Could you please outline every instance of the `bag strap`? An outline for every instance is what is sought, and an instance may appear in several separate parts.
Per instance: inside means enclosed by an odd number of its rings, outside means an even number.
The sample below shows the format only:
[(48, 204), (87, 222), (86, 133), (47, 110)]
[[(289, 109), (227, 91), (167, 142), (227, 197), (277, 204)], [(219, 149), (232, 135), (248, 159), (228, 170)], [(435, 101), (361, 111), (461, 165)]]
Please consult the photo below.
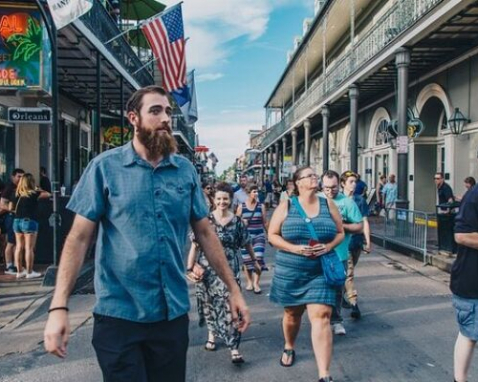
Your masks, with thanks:
[(305, 212), (299, 202), (297, 196), (292, 196), (294, 197), (291, 197), (292, 202), (296, 208), (306, 224), (307, 228), (308, 228), (310, 233), (313, 240), (318, 240), (318, 237), (313, 226), (310, 218), (308, 218)]

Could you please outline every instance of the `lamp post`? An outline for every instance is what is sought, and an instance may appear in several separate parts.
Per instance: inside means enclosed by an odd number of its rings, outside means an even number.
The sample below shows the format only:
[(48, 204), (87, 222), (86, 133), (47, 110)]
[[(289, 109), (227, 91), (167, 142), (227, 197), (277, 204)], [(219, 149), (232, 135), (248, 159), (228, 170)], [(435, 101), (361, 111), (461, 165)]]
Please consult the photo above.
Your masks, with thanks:
[(338, 154), (335, 148), (332, 148), (331, 152), (330, 153), (330, 158), (334, 163), (337, 160)]
[(468, 120), (459, 109), (460, 108), (455, 108), (455, 110), (448, 120), (448, 126), (450, 130), (453, 135), (461, 135), (463, 131), (464, 125), (470, 122), (469, 118)]
[(59, 113), (58, 69), (57, 32), (57, 30), (50, 13), (44, 7), (44, 1), (40, 0), (35, 0), (44, 21), (47, 32), (50, 40), (51, 50), (52, 72), (52, 114), (53, 118), (52, 123), (52, 171), (51, 178), (53, 202), (53, 210), (49, 220), (50, 224), (53, 228), (53, 264), (47, 270), (43, 282), (43, 286), (54, 286), (58, 267), (60, 242), (59, 228), (61, 224), (60, 217), (58, 210), (59, 190), (59, 160), (58, 156), (59, 140), (59, 123), (58, 119)]

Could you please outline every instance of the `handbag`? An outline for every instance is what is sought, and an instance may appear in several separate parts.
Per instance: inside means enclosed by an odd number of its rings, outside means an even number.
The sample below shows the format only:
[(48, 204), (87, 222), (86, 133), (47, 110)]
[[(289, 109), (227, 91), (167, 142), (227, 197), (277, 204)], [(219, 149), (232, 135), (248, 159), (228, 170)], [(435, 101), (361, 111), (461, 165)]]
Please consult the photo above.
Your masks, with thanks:
[[(330, 286), (338, 287), (342, 287), (345, 283), (346, 277), (346, 271), (343, 263), (338, 256), (334, 250), (328, 253), (320, 256), (321, 263), (326, 283)], [(318, 241), (318, 237), (316, 232), (313, 226), (310, 218), (308, 218), (305, 212), (299, 202), (296, 196), (290, 198), (306, 224), (307, 228), (308, 228), (312, 239)]]

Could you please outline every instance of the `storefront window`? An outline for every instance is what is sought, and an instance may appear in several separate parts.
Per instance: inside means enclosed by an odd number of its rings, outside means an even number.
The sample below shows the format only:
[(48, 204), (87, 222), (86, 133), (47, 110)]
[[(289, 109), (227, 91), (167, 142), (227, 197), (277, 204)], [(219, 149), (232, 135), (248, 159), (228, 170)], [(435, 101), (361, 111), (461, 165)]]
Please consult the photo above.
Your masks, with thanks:
[(389, 136), (388, 133), (388, 123), (386, 120), (382, 120), (379, 125), (378, 130), (377, 128), (376, 140), (375, 145), (378, 146), (384, 145), (388, 143)]

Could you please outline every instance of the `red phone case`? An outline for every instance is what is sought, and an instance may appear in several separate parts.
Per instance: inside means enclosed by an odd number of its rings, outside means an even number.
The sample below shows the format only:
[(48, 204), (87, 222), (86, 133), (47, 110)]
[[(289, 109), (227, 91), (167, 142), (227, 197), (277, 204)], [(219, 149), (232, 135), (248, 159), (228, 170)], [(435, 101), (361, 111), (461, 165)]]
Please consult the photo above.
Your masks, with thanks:
[(315, 246), (316, 245), (321, 243), (317, 240), (311, 239), (309, 239), (309, 241), (308, 245), (311, 247)]

